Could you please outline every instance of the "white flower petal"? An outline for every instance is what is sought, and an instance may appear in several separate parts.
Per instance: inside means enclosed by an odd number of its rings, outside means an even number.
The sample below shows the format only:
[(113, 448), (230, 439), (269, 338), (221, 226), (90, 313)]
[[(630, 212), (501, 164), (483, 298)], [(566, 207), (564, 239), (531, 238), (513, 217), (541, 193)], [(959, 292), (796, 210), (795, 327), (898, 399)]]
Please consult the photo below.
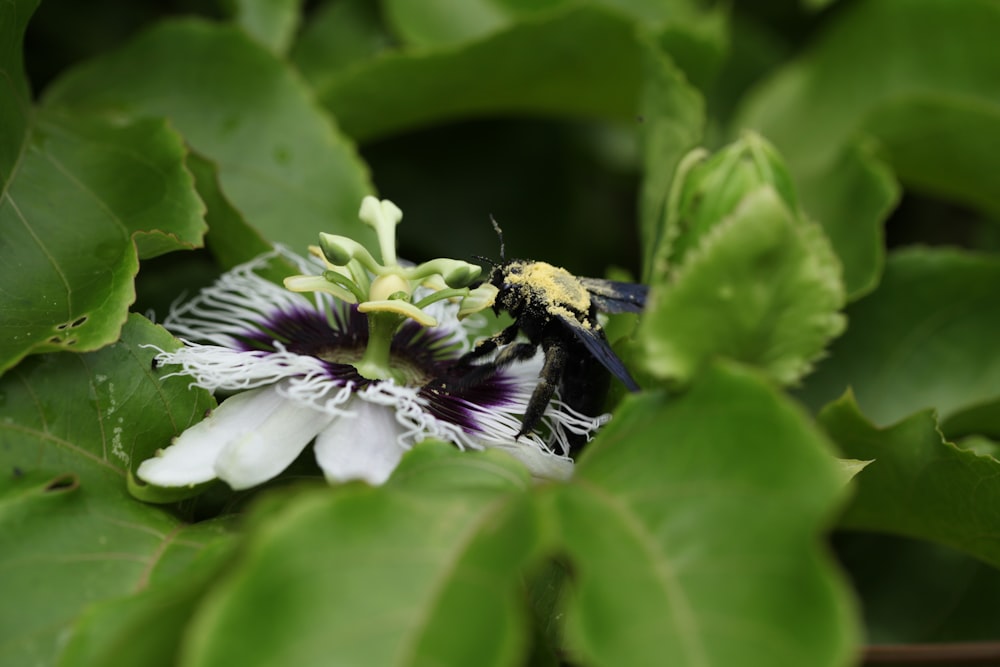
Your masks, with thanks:
[(527, 467), (534, 478), (548, 480), (565, 480), (571, 478), (574, 468), (574, 463), (572, 459), (545, 452), (535, 447), (517, 443), (505, 443), (501, 444), (491, 444), (490, 447), (504, 451), (520, 461)]
[(351, 414), (338, 417), (318, 435), (315, 446), (316, 458), (328, 481), (333, 482), (361, 479), (373, 485), (378, 485), (384, 482), (396, 467), (404, 451), (398, 440), (404, 429), (396, 422), (394, 408), (362, 400), (353, 400), (350, 406)]
[(247, 393), (256, 394), (252, 409), (256, 413), (249, 417), (247, 426), (229, 438), (216, 458), (214, 467), (217, 476), (236, 490), (246, 489), (273, 478), (289, 466), (315, 436), (335, 418), (330, 415), (284, 397), (279, 390), (280, 384)]
[(214, 467), (219, 454), (230, 440), (249, 429), (255, 429), (266, 415), (259, 407), (273, 402), (274, 389), (266, 388), (244, 392), (227, 399), (206, 418), (186, 430), (155, 457), (142, 462), (135, 473), (145, 482), (162, 487), (180, 487), (204, 483), (217, 477)]

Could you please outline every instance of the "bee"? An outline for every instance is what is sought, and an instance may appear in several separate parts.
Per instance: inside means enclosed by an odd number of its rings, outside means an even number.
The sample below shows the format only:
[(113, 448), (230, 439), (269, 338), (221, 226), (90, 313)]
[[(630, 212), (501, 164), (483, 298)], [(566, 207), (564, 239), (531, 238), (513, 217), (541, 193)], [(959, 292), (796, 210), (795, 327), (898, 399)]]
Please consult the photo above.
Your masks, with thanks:
[[(472, 384), (481, 381), (497, 370), (515, 362), (531, 359), (540, 345), (545, 356), (542, 370), (525, 412), (517, 438), (535, 429), (556, 389), (564, 403), (583, 414), (594, 415), (599, 412), (613, 375), (631, 392), (640, 388), (611, 347), (597, 316), (598, 312), (609, 313), (640, 312), (645, 305), (648, 289), (645, 285), (575, 276), (563, 268), (539, 261), (506, 258), (502, 232), (496, 220), (490, 219), (500, 240), (500, 264), (481, 257), (493, 266), (487, 281), (499, 290), (492, 308), (496, 314), (506, 311), (515, 322), (496, 334), (479, 342), (476, 347), (461, 358), (459, 363), (469, 366), (465, 381)], [(471, 363), (499, 349), (491, 363), (477, 365)], [(515, 342), (520, 332), (528, 342)]]

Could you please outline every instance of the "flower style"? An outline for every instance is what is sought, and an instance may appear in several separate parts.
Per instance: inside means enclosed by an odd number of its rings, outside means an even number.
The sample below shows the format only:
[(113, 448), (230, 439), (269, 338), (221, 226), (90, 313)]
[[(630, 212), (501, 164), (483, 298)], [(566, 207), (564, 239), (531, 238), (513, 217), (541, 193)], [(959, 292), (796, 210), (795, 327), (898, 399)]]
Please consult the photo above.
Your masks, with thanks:
[[(141, 463), (136, 474), (141, 481), (159, 488), (191, 487), (219, 478), (238, 490), (258, 485), (278, 475), (314, 440), (315, 459), (330, 482), (360, 479), (376, 485), (388, 478), (405, 450), (424, 438), (444, 439), (463, 449), (501, 448), (523, 461), (537, 478), (565, 478), (572, 472), (568, 434), (590, 436), (609, 416), (585, 417), (554, 400), (545, 412), (541, 431), (516, 437), (542, 362), (540, 357), (501, 369), (474, 387), (463, 383), (457, 361), (469, 348), (469, 334), (460, 318), (492, 305), (492, 287), (469, 288), (481, 269), (468, 263), (443, 258), (415, 266), (402, 266), (395, 258), (395, 226), (403, 215), (391, 202), (365, 198), (359, 217), (375, 228), (381, 248), (382, 264), (352, 239), (324, 234), (311, 262), (281, 248), (231, 270), (189, 302), (173, 309), (163, 324), (185, 342), (176, 352), (159, 351), (158, 363), (177, 366), (199, 386), (212, 391), (237, 392), (154, 457)], [(259, 275), (277, 257), (292, 263), (303, 273), (286, 279), (284, 288)]]

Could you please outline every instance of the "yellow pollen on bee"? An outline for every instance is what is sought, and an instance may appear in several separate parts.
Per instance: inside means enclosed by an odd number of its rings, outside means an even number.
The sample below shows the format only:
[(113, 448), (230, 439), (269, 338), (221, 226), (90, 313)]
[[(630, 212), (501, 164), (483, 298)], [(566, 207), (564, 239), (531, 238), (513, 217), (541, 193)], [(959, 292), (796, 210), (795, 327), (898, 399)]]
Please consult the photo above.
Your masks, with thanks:
[(599, 324), (595, 322), (593, 323), (587, 320), (580, 320), (578, 315), (564, 306), (552, 305), (547, 309), (550, 314), (561, 317), (567, 320), (575, 322), (580, 327), (584, 329), (600, 329)]
[(589, 311), (591, 304), (589, 293), (572, 274), (565, 269), (543, 262), (530, 262), (525, 265), (521, 273), (507, 276), (509, 282), (525, 284), (530, 288), (543, 292), (548, 300), (554, 304), (560, 304), (584, 313)]

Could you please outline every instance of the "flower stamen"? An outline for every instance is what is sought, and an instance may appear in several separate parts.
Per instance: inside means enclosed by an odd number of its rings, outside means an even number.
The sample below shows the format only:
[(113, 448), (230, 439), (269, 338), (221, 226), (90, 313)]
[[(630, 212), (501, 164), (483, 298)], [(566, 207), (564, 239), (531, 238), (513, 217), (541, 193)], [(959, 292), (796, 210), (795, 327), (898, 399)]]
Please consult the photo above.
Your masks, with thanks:
[[(363, 245), (347, 237), (324, 233), (320, 234), (320, 245), (309, 250), (322, 258), (329, 268), (321, 275), (291, 276), (283, 282), (289, 290), (301, 292), (309, 291), (329, 294), (358, 305), (358, 310), (369, 317), (368, 347), (357, 368), (361, 376), (374, 380), (396, 379), (400, 375), (393, 370), (388, 352), (393, 337), (407, 318), (425, 327), (437, 326), (438, 320), (424, 311), (426, 307), (442, 299), (474, 297), (467, 303), (463, 302), (463, 316), (482, 309), (485, 302), (483, 292), (477, 293), (469, 287), (481, 273), (481, 267), (458, 260), (439, 258), (411, 267), (399, 265), (396, 253), (396, 227), (402, 219), (402, 211), (391, 202), (368, 196), (362, 202), (358, 217), (376, 231), (383, 263), (378, 262)], [(432, 284), (446, 291), (443, 296), (422, 298), (418, 303), (413, 303), (412, 297), (417, 286)]]

